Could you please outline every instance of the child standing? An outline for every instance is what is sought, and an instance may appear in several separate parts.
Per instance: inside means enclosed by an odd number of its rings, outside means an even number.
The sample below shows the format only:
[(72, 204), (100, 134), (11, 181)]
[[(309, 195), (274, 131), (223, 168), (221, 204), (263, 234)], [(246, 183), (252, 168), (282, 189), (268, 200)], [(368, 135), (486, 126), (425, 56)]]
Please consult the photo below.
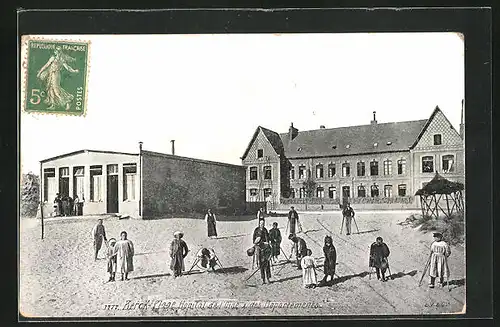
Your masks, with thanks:
[(303, 273), (303, 286), (306, 288), (315, 288), (317, 284), (317, 281), (315, 267), (315, 262), (313, 257), (312, 256), (312, 251), (309, 249), (307, 249), (307, 254), (301, 260), (301, 265)]
[(432, 243), (431, 248), (430, 267), (429, 272), (430, 280), (429, 287), (434, 289), (436, 278), (439, 278), (439, 286), (443, 288), (444, 282), (444, 277), (449, 278), (450, 272), (448, 265), (447, 259), (451, 253), (450, 247), (447, 242), (443, 241), (443, 235), (438, 232), (433, 234), (435, 241)]
[(117, 265), (117, 260), (115, 250), (116, 239), (112, 238), (108, 241), (107, 256), (108, 260), (107, 267), (107, 273), (108, 271), (110, 275), (109, 280), (109, 282), (114, 281), (115, 281), (115, 277)]

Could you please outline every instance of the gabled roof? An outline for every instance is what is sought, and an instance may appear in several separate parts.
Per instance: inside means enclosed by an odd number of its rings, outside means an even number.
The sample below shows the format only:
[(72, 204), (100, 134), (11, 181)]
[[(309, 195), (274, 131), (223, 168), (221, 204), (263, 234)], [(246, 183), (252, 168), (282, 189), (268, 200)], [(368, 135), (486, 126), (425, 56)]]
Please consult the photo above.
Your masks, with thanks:
[(253, 135), (241, 159), (244, 160), (249, 152), (252, 145), (257, 137), (259, 133), (259, 131), (262, 131), (264, 135), (272, 146), (278, 155), (282, 155), (284, 151), (283, 144), (281, 138), (279, 134), (269, 129), (265, 128), (261, 126), (258, 126)]
[(323, 157), (392, 152), (409, 151), (426, 124), (428, 120), (418, 120), (413, 121), (375, 124), (305, 131), (299, 131), (298, 135), (290, 142), (288, 133), (284, 133), (280, 134), (286, 157), (293, 158)]
[[(428, 120), (417, 137), (414, 142), (411, 146), (411, 148), (414, 148), (418, 143), (430, 124), (436, 115), (437, 113), (442, 112), (438, 106), (436, 106), (433, 112)], [(452, 128), (461, 138), (460, 133), (457, 132), (451, 123), (445, 115), (443, 114), (444, 117), (451, 128)]]
[(121, 152), (109, 151), (97, 150), (93, 150), (83, 149), (85, 150), (80, 150), (60, 155), (45, 159), (41, 160), (40, 163), (43, 163), (58, 159), (75, 155), (83, 153), (90, 153), (88, 152), (97, 153), (115, 154), (130, 155), (138, 155), (138, 153), (129, 153)]

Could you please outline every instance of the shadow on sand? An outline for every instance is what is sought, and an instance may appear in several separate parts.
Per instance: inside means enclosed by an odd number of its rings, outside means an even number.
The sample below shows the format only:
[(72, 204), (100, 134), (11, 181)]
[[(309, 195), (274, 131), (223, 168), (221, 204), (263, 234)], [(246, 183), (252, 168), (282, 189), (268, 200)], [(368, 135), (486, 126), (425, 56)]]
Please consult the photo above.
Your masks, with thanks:
[(216, 269), (214, 273), (221, 274), (237, 274), (242, 273), (247, 271), (249, 269), (239, 266), (235, 266), (231, 267), (227, 267)]
[[(453, 288), (461, 287), (459, 286), (464, 286), (465, 284), (465, 279), (463, 278), (458, 280), (453, 280), (449, 281), (449, 285), (457, 285)], [(445, 285), (447, 285), (446, 280), (444, 284)]]
[(162, 274), (146, 275), (134, 277), (129, 278), (132, 279), (142, 279), (158, 277), (162, 277), (171, 276), (171, 274), (169, 273), (164, 273)]
[(221, 239), (225, 239), (234, 238), (247, 236), (250, 234), (239, 234), (237, 235), (232, 235), (228, 236), (216, 237), (215, 239), (219, 240)]
[(376, 232), (380, 230), (381, 229), (372, 229), (374, 230), (362, 231), (354, 233), (351, 234), (364, 234)]
[(401, 278), (405, 276), (412, 276), (412, 277), (416, 275), (417, 274), (417, 270), (414, 270), (407, 273), (402, 272), (398, 272), (398, 273), (387, 276), (387, 278), (394, 280), (395, 279)]

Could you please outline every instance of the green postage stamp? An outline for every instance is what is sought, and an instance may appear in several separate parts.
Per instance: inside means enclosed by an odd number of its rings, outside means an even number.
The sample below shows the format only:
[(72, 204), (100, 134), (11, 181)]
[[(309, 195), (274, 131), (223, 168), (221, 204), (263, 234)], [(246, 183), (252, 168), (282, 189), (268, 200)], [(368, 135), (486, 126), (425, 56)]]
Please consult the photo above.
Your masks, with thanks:
[(87, 83), (89, 52), (89, 42), (82, 42), (36, 39), (27, 39), (27, 53), (24, 64), (26, 69), (24, 89), (24, 112), (51, 113), (84, 116), (87, 104)]

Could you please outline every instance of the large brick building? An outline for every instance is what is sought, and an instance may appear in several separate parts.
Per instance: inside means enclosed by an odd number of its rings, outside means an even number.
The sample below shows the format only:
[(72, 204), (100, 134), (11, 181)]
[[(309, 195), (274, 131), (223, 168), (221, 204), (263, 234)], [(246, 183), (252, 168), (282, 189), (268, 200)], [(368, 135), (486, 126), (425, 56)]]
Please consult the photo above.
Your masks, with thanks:
[[(329, 205), (334, 207), (343, 198), (349, 198), (350, 203), (393, 204), (402, 204), (415, 205), (414, 193), (426, 183), (431, 180), (436, 172), (451, 180), (464, 182), (465, 171), (464, 160), (463, 121), (460, 127), (460, 133), (456, 131), (441, 110), (437, 106), (428, 119), (393, 123), (377, 123), (374, 111), (373, 119), (369, 125), (355, 126), (327, 129), (323, 126), (318, 130), (300, 131), (291, 124), (288, 132), (280, 134), (260, 126), (256, 130), (242, 158), (242, 162), (246, 169), (246, 201), (251, 202), (265, 201), (276, 209), (285, 204), (302, 204), (306, 202), (318, 205)], [(306, 201), (307, 189), (303, 183), (309, 178), (314, 188)]]
[(211, 207), (215, 212), (236, 213), (245, 211), (245, 167), (142, 150), (142, 143), (138, 153), (127, 153), (108, 151), (82, 150), (61, 155), (41, 161), (41, 196), (45, 217), (50, 216), (53, 212), (53, 203), (56, 193), (73, 197), (78, 194), (79, 199), (84, 199), (83, 214), (94, 214), (117, 213), (139, 218), (154, 217), (181, 213), (202, 212)]

